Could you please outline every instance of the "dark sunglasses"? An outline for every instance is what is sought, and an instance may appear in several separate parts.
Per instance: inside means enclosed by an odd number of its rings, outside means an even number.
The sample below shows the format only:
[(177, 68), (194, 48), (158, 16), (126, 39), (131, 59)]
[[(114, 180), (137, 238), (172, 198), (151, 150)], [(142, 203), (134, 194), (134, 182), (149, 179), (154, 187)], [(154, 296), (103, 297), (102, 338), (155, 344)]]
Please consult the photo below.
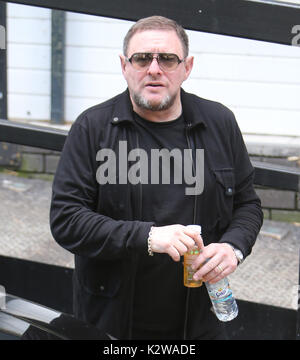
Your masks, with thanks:
[(179, 64), (183, 62), (185, 59), (180, 60), (176, 54), (168, 53), (134, 53), (130, 58), (126, 58), (127, 62), (128, 60), (136, 70), (141, 71), (147, 70), (150, 66), (154, 58), (156, 59), (161, 70), (166, 71), (173, 71), (177, 68)]

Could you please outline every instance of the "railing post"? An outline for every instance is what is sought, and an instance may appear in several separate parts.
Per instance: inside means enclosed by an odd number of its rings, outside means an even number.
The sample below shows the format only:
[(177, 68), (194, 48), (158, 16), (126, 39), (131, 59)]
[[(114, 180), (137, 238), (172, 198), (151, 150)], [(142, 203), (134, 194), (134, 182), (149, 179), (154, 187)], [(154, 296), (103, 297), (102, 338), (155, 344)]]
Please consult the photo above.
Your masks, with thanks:
[(299, 265), (298, 280), (297, 297), (297, 313), (296, 330), (296, 340), (300, 340), (300, 305), (300, 248), (299, 250)]
[(52, 20), (51, 51), (51, 118), (51, 122), (57, 124), (62, 124), (64, 121), (64, 111), (65, 67), (65, 12), (58, 10), (52, 10)]
[(7, 119), (7, 59), (6, 38), (6, 2), (0, 2), (0, 118)]

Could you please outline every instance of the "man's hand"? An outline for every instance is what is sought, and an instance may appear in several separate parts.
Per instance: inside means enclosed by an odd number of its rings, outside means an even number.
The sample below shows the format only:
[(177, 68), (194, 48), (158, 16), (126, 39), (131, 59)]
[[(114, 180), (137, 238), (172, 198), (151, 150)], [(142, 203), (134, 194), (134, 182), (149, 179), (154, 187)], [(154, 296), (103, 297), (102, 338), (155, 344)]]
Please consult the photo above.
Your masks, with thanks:
[(151, 247), (153, 252), (160, 253), (166, 253), (175, 261), (179, 261), (181, 256), (187, 251), (192, 249), (193, 245), (197, 245), (201, 250), (204, 246), (202, 238), (199, 233), (194, 230), (182, 225), (167, 225), (169, 226), (154, 227), (152, 228)]
[(204, 247), (202, 251), (193, 264), (193, 268), (199, 269), (194, 275), (194, 279), (198, 280), (202, 278), (205, 282), (208, 281), (213, 284), (217, 282), (223, 278), (227, 276), (235, 270), (238, 264), (237, 259), (232, 248), (229, 244), (223, 243), (213, 243)]

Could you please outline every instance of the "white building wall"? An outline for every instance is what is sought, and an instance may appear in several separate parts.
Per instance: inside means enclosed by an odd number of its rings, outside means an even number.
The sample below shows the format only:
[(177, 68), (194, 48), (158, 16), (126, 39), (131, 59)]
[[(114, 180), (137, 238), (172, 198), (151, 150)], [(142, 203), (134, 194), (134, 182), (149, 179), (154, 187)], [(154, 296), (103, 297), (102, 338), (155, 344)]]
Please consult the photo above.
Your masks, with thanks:
[(222, 102), (233, 110), (243, 132), (248, 133), (291, 135), (300, 135), (300, 104), (298, 100), (300, 92), (300, 47), (295, 47), (232, 37), (193, 32), (189, 32), (191, 43), (191, 51), (196, 58), (192, 75), (185, 85), (186, 90), (194, 92), (200, 96)]
[(65, 100), (65, 115), (67, 120), (73, 120), (84, 110), (88, 107), (108, 99), (126, 89), (126, 83), (121, 73), (119, 55), (122, 50), (122, 43), (123, 37), (131, 26), (131, 22), (73, 13), (67, 13), (66, 22), (66, 77)]
[(7, 38), (8, 44), (7, 48), (8, 68), (8, 117), (12, 120), (50, 120), (51, 62), (51, 12), (49, 9), (13, 4), (7, 4)]
[[(202, 97), (222, 102), (233, 110), (244, 133), (269, 134), (300, 136), (300, 47), (288, 46), (192, 31), (189, 31), (191, 54), (196, 58), (190, 79), (184, 83), (183, 88)], [(65, 120), (71, 122), (86, 108), (108, 99), (127, 88), (121, 73), (119, 55), (122, 50), (122, 39), (132, 22), (73, 13), (67, 13), (66, 22), (66, 73), (65, 96)], [(8, 4), (8, 58), (9, 76), (8, 80), (9, 98), (9, 118), (14, 119), (50, 120), (50, 58), (51, 14), (50, 10), (12, 4)]]

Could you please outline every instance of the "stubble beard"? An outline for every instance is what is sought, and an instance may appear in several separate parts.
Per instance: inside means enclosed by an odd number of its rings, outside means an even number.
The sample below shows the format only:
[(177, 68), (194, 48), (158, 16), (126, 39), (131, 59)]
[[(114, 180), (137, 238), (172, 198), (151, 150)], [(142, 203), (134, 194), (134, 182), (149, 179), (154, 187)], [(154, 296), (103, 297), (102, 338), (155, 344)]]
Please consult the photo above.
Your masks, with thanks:
[(140, 108), (145, 110), (156, 111), (161, 111), (169, 109), (174, 103), (176, 98), (176, 95), (173, 96), (167, 95), (163, 98), (160, 102), (150, 101), (141, 95), (136, 93), (134, 93), (132, 97), (135, 104)]

